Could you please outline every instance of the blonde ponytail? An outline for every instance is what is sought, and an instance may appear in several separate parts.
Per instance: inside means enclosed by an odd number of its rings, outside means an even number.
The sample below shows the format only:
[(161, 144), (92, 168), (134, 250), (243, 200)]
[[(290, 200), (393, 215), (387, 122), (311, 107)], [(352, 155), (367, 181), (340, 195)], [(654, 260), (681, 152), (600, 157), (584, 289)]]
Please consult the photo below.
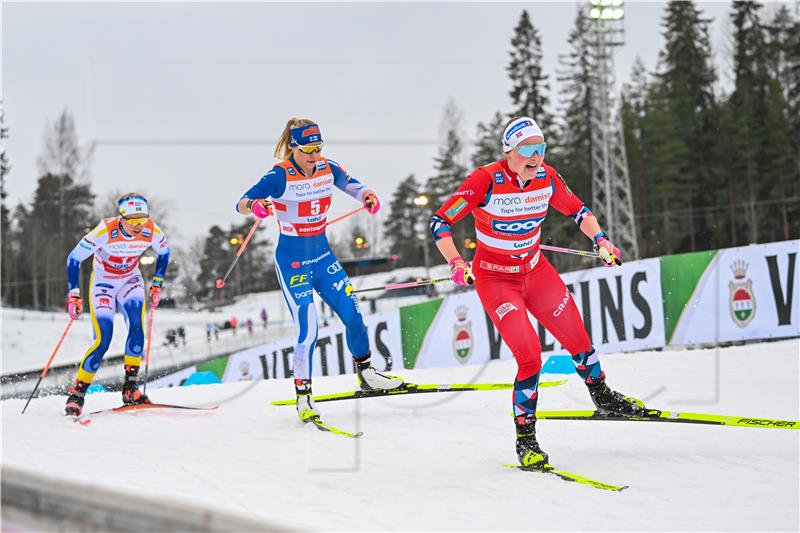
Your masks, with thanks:
[(287, 122), (274, 150), (274, 157), (283, 160), (288, 159), (292, 152), (290, 144), (291, 140), (291, 129), (311, 124), (314, 124), (314, 121), (308, 119), (290, 118)]

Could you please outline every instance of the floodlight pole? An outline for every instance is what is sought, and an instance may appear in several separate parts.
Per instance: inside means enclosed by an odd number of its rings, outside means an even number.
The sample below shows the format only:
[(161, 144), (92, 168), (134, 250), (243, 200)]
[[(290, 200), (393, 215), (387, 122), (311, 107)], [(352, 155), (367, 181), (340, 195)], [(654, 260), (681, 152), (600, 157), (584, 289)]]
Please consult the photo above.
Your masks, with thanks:
[(614, 65), (613, 58), (614, 48), (624, 44), (624, 5), (622, 0), (591, 0), (585, 8), (590, 25), (588, 40), (595, 74), (591, 77), (592, 191), (593, 200), (592, 206), (599, 216), (606, 231), (627, 257), (638, 258), (639, 254), (636, 229), (621, 114), (615, 103)]

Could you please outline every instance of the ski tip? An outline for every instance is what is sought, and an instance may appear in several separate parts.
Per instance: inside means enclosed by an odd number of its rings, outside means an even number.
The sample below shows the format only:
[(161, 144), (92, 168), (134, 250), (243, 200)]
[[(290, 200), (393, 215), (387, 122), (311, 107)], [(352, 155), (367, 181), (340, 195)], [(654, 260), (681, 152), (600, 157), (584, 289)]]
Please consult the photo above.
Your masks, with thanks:
[(89, 425), (92, 421), (92, 419), (87, 417), (73, 417), (73, 422), (74, 422), (84, 427)]

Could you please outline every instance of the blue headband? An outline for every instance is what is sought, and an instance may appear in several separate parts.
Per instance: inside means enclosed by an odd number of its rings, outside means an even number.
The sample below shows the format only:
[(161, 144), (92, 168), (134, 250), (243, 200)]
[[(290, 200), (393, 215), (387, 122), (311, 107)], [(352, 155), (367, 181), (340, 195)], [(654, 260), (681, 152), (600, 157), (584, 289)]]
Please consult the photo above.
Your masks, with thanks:
[(317, 124), (310, 124), (290, 129), (290, 146), (292, 147), (323, 142), (320, 130)]

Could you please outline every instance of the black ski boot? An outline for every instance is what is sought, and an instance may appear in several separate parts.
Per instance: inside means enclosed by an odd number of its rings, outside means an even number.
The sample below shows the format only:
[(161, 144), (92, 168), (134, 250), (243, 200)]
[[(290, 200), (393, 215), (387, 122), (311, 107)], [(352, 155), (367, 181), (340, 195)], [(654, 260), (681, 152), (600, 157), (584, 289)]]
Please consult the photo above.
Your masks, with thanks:
[(152, 403), (149, 398), (138, 389), (137, 378), (139, 366), (125, 365), (125, 375), (126, 375), (122, 390), (122, 400), (125, 405), (129, 405), (148, 404)]
[(65, 415), (77, 417), (81, 415), (84, 403), (86, 392), (90, 384), (76, 379), (73, 385), (68, 390), (69, 394), (65, 408)]
[(536, 439), (535, 428), (536, 418), (532, 415), (515, 417), (516, 433), (516, 450), (519, 462), (523, 466), (535, 469), (545, 469), (549, 464), (549, 457), (540, 447)]
[(598, 411), (604, 414), (609, 414), (633, 417), (639, 417), (656, 416), (661, 413), (656, 410), (647, 409), (642, 401), (632, 397), (628, 397), (618, 392), (611, 390), (604, 380), (597, 383), (587, 384), (591, 398)]

